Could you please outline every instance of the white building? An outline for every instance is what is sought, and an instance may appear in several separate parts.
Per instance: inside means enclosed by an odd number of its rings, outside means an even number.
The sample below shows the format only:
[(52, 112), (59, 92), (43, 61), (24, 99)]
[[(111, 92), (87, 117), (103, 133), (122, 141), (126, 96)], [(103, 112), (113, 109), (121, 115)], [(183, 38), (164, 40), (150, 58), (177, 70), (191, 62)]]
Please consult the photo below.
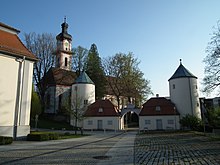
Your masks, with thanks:
[(177, 109), (176, 108), (174, 103), (173, 103), (169, 100), (163, 97), (156, 97), (149, 99), (144, 105), (143, 103), (143, 107), (139, 115), (139, 129), (142, 130), (175, 130), (180, 129), (179, 118), (180, 115)]
[(18, 37), (18, 34), (20, 31), (2, 23), (0, 23), (0, 87), (1, 85), (0, 92), (0, 136), (9, 136), (14, 138), (14, 139), (26, 136), (30, 133), (30, 125), (29, 127), (30, 120), (30, 116), (31, 96), (32, 88), (33, 66), (34, 62), (38, 59), (25, 47)]
[(186, 69), (182, 64), (181, 60), (180, 59), (180, 64), (179, 66), (175, 72), (169, 80), (169, 84), (170, 96), (172, 102), (174, 103), (180, 114), (180, 117), (184, 117), (187, 113), (188, 114), (201, 118), (200, 102), (199, 99), (197, 81), (197, 77), (195, 76)]
[(120, 115), (118, 110), (116, 106), (109, 100), (97, 100), (97, 101), (90, 105), (84, 115), (83, 126), (84, 129), (87, 130), (121, 130), (122, 128), (122, 123)]

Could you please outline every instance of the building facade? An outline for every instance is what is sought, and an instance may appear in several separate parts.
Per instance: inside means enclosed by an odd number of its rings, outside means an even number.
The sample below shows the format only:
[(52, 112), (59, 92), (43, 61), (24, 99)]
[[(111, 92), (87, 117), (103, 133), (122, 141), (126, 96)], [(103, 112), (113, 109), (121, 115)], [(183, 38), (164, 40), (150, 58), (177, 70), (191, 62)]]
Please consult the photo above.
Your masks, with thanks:
[(0, 23), (0, 85), (0, 114), (1, 118), (0, 123), (0, 136), (9, 136), (14, 138), (14, 139), (27, 136), (30, 132), (30, 118), (31, 96), (32, 88), (33, 66), (34, 62), (38, 59), (25, 47), (18, 37), (18, 34), (20, 31), (2, 23)]
[(176, 108), (174, 103), (173, 103), (169, 100), (163, 97), (156, 97), (148, 100), (147, 102), (143, 104), (143, 107), (139, 115), (139, 129), (142, 130), (176, 130), (180, 129), (179, 118), (180, 120), (180, 115), (177, 109)]

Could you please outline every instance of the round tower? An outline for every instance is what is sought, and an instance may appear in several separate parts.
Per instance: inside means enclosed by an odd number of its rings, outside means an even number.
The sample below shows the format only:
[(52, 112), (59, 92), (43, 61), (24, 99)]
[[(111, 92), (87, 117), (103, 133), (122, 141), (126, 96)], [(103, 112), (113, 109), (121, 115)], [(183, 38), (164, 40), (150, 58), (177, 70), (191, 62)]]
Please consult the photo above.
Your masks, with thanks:
[(86, 73), (87, 72), (83, 71), (76, 80), (74, 84), (72, 86), (72, 98), (73, 106), (77, 107), (78, 109), (82, 109), (82, 108), (91, 104), (94, 102), (95, 102), (95, 85), (94, 83), (89, 77)]
[(182, 65), (182, 61), (180, 59), (180, 65), (172, 76), (168, 81), (169, 81), (169, 88), (171, 101), (174, 103), (179, 112), (181, 117), (183, 117), (188, 114), (191, 115), (201, 118), (201, 114), (200, 107), (198, 91), (197, 82), (197, 77), (195, 76)]

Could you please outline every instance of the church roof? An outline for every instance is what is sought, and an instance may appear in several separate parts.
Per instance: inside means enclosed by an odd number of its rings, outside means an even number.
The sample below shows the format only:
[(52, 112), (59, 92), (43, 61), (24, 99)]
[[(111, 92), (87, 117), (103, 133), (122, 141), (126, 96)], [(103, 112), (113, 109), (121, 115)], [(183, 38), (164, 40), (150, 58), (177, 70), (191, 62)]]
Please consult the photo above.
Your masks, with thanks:
[(118, 112), (117, 106), (116, 106), (109, 100), (96, 100), (93, 104), (89, 105), (88, 108), (85, 113), (84, 116), (89, 117), (97, 117), (114, 116), (120, 116)]
[(37, 59), (34, 54), (31, 53), (25, 46), (21, 41), (17, 35), (20, 31), (14, 28), (4, 24), (0, 22), (0, 52), (8, 54), (12, 56), (16, 56), (21, 57), (25, 56), (27, 59), (32, 60), (37, 60)]
[(86, 73), (87, 72), (83, 71), (76, 80), (75, 83), (76, 84), (94, 84), (94, 83)]
[(42, 80), (44, 81), (42, 82), (46, 84), (45, 85), (53, 86), (56, 85), (61, 85), (70, 86), (74, 83), (77, 76), (75, 72), (66, 70), (65, 69), (57, 68), (50, 68), (49, 70)]
[(172, 79), (181, 78), (185, 77), (194, 78), (198, 78), (195, 76), (188, 70), (183, 66), (181, 61), (180, 59), (180, 64), (176, 71), (175, 72), (172, 76), (168, 81)]
[[(153, 98), (150, 98), (147, 102), (143, 104), (143, 107), (139, 115), (142, 116), (150, 116), (167, 115), (179, 115), (179, 112), (175, 108), (175, 104), (174, 104), (169, 100), (163, 97), (157, 97)], [(157, 107), (161, 110), (156, 110), (156, 108)]]

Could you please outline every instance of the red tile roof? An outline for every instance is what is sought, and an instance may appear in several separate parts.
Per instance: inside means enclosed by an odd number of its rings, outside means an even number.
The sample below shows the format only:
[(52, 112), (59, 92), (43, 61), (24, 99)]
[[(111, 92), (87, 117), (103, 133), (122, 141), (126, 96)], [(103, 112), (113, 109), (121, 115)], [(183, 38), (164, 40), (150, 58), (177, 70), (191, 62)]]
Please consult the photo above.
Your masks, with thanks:
[[(166, 115), (179, 115), (179, 113), (176, 108), (174, 108), (175, 106), (176, 105), (169, 100), (163, 97), (155, 97), (157, 98), (152, 98), (147, 101), (147, 102), (143, 104), (143, 107), (139, 115), (142, 116), (149, 116)], [(160, 107), (160, 111), (156, 111), (156, 107), (158, 106)]]
[[(120, 116), (120, 113), (119, 115), (118, 110), (116, 106), (109, 100), (97, 100), (97, 101), (90, 105), (89, 105), (87, 110), (84, 115), (84, 116), (89, 117), (99, 117), (116, 116)], [(101, 112), (99, 112), (99, 111), (101, 107), (103, 111)]]
[(46, 75), (43, 77), (42, 82), (42, 83), (46, 83), (44, 84), (48, 86), (61, 85), (70, 86), (74, 83), (77, 76), (75, 72), (71, 71), (69, 71), (59, 68), (50, 68)]
[(28, 59), (33, 60), (37, 60), (37, 59), (34, 54), (31, 53), (24, 45), (16, 34), (17, 33), (19, 32), (19, 31), (9, 26), (2, 23), (0, 23), (0, 27), (4, 27), (5, 28), (13, 31), (16, 32), (15, 34), (2, 30), (0, 30), (0, 52), (8, 54), (13, 56), (17, 56), (21, 57), (25, 56)]

